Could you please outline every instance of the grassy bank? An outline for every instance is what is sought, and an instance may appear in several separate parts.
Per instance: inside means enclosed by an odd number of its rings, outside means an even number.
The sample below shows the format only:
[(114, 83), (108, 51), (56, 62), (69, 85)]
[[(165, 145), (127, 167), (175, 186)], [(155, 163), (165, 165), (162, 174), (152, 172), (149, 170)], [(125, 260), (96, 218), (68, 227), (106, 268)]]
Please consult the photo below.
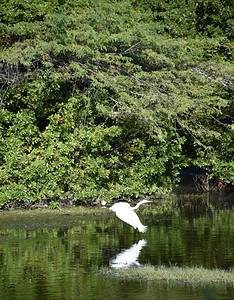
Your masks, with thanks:
[(234, 270), (228, 271), (217, 269), (206, 269), (202, 267), (170, 267), (162, 266), (158, 267), (150, 266), (143, 266), (145, 267), (136, 268), (136, 267), (125, 269), (121, 269), (101, 268), (98, 273), (99, 275), (109, 277), (121, 279), (132, 280), (142, 280), (153, 281), (151, 280), (160, 281), (164, 281), (172, 283), (198, 284), (229, 284), (234, 285)]
[(108, 214), (107, 210), (100, 207), (87, 207), (79, 206), (81, 207), (76, 207), (56, 209), (47, 209), (49, 208), (26, 210), (16, 209), (0, 211), (0, 229), (5, 228), (24, 228), (47, 227), (53, 227), (64, 226), (65, 223), (67, 227), (79, 226), (83, 220), (103, 220), (107, 218)]

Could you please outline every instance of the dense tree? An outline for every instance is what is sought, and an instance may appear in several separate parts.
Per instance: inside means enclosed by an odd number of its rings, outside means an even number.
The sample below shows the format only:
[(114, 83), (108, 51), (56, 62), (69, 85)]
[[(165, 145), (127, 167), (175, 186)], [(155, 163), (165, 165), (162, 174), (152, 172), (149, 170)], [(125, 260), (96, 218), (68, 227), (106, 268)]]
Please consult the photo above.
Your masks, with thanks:
[[(103, 197), (107, 199), (163, 192), (169, 189), (178, 179), (179, 170), (184, 166), (193, 164), (206, 169), (211, 178), (217, 178), (225, 183), (233, 183), (234, 178), (233, 157), (233, 92), (231, 53), (233, 44), (230, 39), (230, 16), (231, 4), (218, 1), (213, 2), (214, 11), (210, 18), (206, 19), (209, 1), (204, 0), (203, 4), (186, 1), (180, 4), (169, 1), (154, 1), (149, 5), (147, 1), (54, 1), (39, 1), (5, 1), (6, 8), (0, 9), (2, 19), (1, 28), (0, 79), (1, 88), (0, 151), (0, 206), (9, 203), (29, 202), (42, 199), (52, 201), (59, 200), (88, 201)], [(217, 21), (217, 8), (227, 11), (221, 18), (227, 23)]]

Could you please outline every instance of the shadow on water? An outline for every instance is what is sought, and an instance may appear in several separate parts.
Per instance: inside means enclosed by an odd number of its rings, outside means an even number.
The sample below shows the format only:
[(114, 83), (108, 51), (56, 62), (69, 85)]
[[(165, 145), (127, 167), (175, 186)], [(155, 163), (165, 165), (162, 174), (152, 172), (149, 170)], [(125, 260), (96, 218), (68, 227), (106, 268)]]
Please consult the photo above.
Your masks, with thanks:
[(234, 291), (233, 287), (223, 285), (210, 287), (204, 286), (191, 286), (154, 282), (141, 282), (97, 277), (94, 270), (105, 265), (112, 268), (119, 268), (149, 264), (153, 265), (202, 266), (208, 268), (216, 268), (229, 269), (233, 267), (234, 257), (234, 250), (233, 246), (234, 234), (233, 193), (226, 194), (218, 193), (205, 193), (189, 192), (182, 188), (166, 200), (154, 199), (154, 205), (147, 205), (139, 209), (138, 214), (143, 223), (149, 226), (146, 233), (140, 233), (118, 219), (113, 214), (110, 221), (106, 225), (104, 221), (108, 214), (108, 210), (92, 209), (93, 213), (81, 216), (77, 209), (66, 209), (58, 211), (0, 212), (0, 299), (48, 300), (55, 299), (146, 299), (213, 299), (207, 297), (213, 293), (220, 298), (231, 299)]

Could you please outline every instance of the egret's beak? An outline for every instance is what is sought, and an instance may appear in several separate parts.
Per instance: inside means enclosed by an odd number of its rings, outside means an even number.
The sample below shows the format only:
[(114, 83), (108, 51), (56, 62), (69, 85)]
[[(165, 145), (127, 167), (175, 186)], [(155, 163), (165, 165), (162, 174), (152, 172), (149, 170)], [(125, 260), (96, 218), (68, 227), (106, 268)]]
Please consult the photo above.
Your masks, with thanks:
[(147, 200), (147, 202), (152, 203), (154, 201)]

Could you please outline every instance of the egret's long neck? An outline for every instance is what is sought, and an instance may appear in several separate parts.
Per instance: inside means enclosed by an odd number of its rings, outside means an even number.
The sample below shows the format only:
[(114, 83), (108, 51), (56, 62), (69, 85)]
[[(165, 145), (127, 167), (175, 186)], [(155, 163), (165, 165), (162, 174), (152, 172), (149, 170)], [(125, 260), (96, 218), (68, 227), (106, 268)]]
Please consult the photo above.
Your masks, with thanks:
[(137, 206), (132, 207), (132, 210), (136, 210), (139, 206), (145, 202), (143, 199), (141, 202), (140, 200), (140, 202), (135, 205)]

